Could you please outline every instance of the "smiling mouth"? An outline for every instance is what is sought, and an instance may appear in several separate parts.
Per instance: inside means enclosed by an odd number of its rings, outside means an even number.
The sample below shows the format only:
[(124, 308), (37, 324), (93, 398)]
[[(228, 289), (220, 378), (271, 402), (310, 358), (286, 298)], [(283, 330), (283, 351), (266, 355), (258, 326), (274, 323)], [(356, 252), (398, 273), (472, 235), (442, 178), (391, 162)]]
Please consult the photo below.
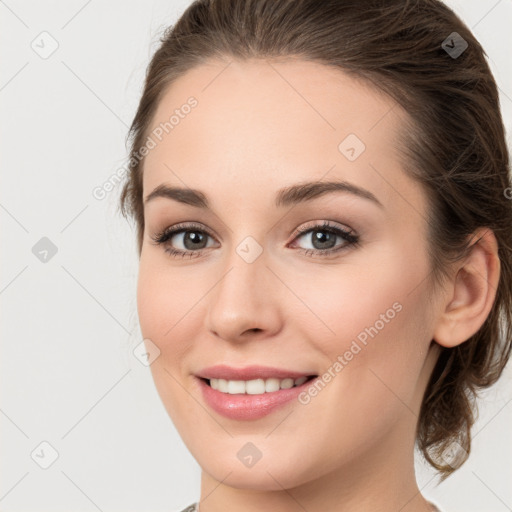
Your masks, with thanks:
[(296, 379), (288, 378), (280, 379), (276, 378), (245, 380), (241, 380), (211, 379), (201, 378), (205, 383), (213, 389), (222, 393), (229, 394), (239, 394), (258, 395), (277, 392), (277, 391), (302, 386), (318, 376), (312, 375), (310, 376), (303, 376)]

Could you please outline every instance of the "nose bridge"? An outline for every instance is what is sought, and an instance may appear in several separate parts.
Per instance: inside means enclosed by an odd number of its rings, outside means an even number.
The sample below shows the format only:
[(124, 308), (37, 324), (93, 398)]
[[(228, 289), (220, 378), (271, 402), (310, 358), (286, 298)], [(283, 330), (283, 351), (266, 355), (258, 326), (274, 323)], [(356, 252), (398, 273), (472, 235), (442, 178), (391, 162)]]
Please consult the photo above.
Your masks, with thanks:
[(270, 272), (267, 267), (268, 262), (262, 246), (252, 237), (246, 237), (238, 245), (234, 246), (229, 257), (226, 258), (225, 266), (227, 273), (218, 285), (217, 296), (217, 301), (227, 301), (226, 306), (233, 301), (236, 306), (236, 304), (245, 305), (251, 308), (256, 308), (260, 302), (265, 291), (266, 286), (261, 285), (267, 281), (266, 274)]
[(207, 327), (221, 337), (227, 339), (235, 339), (249, 329), (273, 330), (277, 325), (279, 307), (275, 288), (278, 284), (275, 277), (267, 266), (269, 262), (262, 245), (254, 237), (246, 236), (238, 245), (234, 246), (229, 256), (226, 257), (224, 269), (219, 275), (219, 280), (212, 293), (209, 303), (207, 322)]

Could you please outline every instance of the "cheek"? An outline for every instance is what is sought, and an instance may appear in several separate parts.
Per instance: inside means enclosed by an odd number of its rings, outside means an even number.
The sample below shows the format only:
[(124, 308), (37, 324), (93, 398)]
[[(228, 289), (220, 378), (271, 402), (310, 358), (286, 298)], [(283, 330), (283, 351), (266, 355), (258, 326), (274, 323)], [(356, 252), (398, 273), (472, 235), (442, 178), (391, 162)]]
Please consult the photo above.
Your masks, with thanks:
[(160, 353), (150, 366), (154, 382), (163, 403), (171, 417), (175, 417), (176, 397), (180, 397), (180, 388), (175, 379), (181, 380), (185, 377), (181, 373), (181, 362), (190, 348), (186, 341), (193, 338), (182, 331), (187, 322), (181, 319), (186, 315), (185, 306), (179, 290), (179, 284), (172, 279), (170, 273), (141, 258), (137, 289), (137, 306), (140, 326), (142, 335), (145, 340), (150, 340), (157, 347)]
[(164, 325), (165, 311), (172, 311), (172, 292), (165, 294), (163, 291), (166, 286), (162, 286), (162, 280), (157, 278), (157, 274), (143, 258), (139, 266), (139, 272), (137, 288), (137, 306), (139, 321), (144, 338), (149, 338), (156, 343), (160, 339), (171, 324)]
[(200, 300), (207, 293), (209, 281), (203, 277), (198, 277), (191, 283), (190, 274), (171, 269), (161, 257), (156, 258), (147, 253), (140, 258), (137, 288), (137, 307), (140, 327), (143, 338), (151, 340), (160, 350), (160, 355), (150, 366), (157, 387), (168, 387), (170, 395), (174, 397), (174, 391), (179, 388), (176, 382), (169, 374), (181, 380), (189, 377), (183, 364), (194, 347), (194, 342), (200, 335), (202, 317)]
[(150, 368), (156, 389), (169, 416), (175, 421), (187, 416), (185, 407), (189, 401), (181, 383), (186, 377), (182, 372), (182, 362), (191, 346), (189, 341), (194, 338), (183, 331), (193, 311), (186, 315), (195, 301), (187, 301), (183, 299), (183, 293), (179, 291), (182, 284), (176, 274), (171, 272), (153, 259), (143, 256), (140, 261), (137, 288), (137, 307), (141, 332), (144, 339), (148, 339), (158, 347), (160, 354), (151, 364)]
[(189, 323), (189, 319), (195, 314), (192, 306), (200, 296), (200, 291), (184, 278), (180, 277), (180, 273), (170, 269), (158, 259), (144, 256), (140, 259), (137, 289), (137, 309), (142, 333), (144, 337), (152, 339), (155, 343), (164, 345)]
[[(424, 324), (426, 302), (421, 294), (409, 293), (411, 288), (399, 280), (384, 280), (379, 283), (388, 286), (368, 288), (361, 286), (354, 288), (358, 293), (338, 292), (338, 304), (342, 295), (343, 309), (336, 308), (327, 318), (336, 335), (315, 337), (317, 348), (327, 356), (322, 376), (326, 383), (304, 408), (304, 417), (301, 423), (305, 439), (329, 439), (328, 444), (320, 441), (318, 450), (335, 465), (346, 457), (348, 439), (353, 454), (362, 453), (370, 443), (376, 442), (386, 436), (399, 421), (415, 421), (417, 416), (417, 388), (428, 345), (428, 331)], [(309, 419), (321, 410), (325, 421), (320, 422)], [(326, 304), (324, 313), (335, 308)], [(339, 453), (339, 457), (332, 459), (332, 453)]]
[[(323, 328), (310, 335), (319, 351), (326, 355), (326, 361), (332, 365), (341, 359), (342, 371), (337, 364), (338, 373), (344, 373), (346, 381), (343, 386), (358, 387), (349, 391), (359, 394), (363, 383), (373, 389), (367, 389), (367, 396), (388, 384), (394, 390), (405, 399), (410, 400), (430, 342), (429, 307), (424, 287), (429, 267), (426, 254), (414, 247), (397, 244), (379, 248), (377, 261), (368, 261), (363, 265), (336, 269), (337, 273), (333, 272), (316, 275), (314, 288), (311, 280), (301, 295), (309, 298), (309, 305), (323, 322)], [(385, 383), (379, 382), (379, 376)]]
[(301, 297), (307, 298), (307, 305), (324, 322), (324, 326), (329, 329), (331, 335), (324, 338), (328, 343), (324, 348), (328, 353), (330, 345), (335, 349), (341, 348), (332, 340), (350, 340), (374, 326), (380, 331), (389, 331), (388, 327), (389, 323), (396, 323), (396, 319), (405, 314), (399, 314), (398, 310), (410, 303), (412, 308), (416, 307), (417, 294), (412, 293), (417, 285), (428, 275), (428, 264), (417, 249), (407, 251), (405, 247), (382, 244), (378, 249), (367, 253), (364, 257), (358, 257), (356, 264), (349, 263), (320, 270), (307, 279), (297, 279), (290, 275), (290, 280), (295, 278), (294, 285), (299, 289)]

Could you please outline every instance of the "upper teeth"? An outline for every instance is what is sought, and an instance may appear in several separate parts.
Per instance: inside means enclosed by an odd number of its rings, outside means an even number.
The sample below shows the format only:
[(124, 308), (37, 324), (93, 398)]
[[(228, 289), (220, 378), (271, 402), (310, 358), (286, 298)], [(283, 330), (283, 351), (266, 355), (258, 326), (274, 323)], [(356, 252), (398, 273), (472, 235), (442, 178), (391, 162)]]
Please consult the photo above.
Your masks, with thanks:
[(263, 379), (258, 379), (246, 381), (240, 380), (210, 379), (210, 386), (214, 389), (224, 393), (235, 394), (260, 394), (277, 391), (280, 389), (288, 389), (303, 384), (308, 378), (304, 376), (294, 380), (291, 378), (279, 379), (275, 378)]

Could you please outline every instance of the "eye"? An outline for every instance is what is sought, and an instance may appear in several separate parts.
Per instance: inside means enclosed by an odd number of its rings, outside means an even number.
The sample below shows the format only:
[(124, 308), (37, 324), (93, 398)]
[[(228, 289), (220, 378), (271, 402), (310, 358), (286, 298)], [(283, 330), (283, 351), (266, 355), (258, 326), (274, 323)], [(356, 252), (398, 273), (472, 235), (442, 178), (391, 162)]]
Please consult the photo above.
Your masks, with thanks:
[[(298, 249), (306, 255), (316, 254), (314, 255), (327, 256), (359, 243), (359, 237), (352, 232), (332, 224), (327, 220), (322, 224), (315, 224), (312, 226), (306, 226), (297, 230), (298, 235), (294, 240), (302, 239), (309, 240), (311, 247)], [(342, 243), (336, 246), (336, 239), (341, 239)]]
[[(214, 238), (210, 232), (198, 224), (182, 223), (166, 229), (151, 237), (155, 245), (163, 245), (167, 253), (174, 257), (196, 257), (201, 255), (208, 246), (208, 238)], [(327, 256), (352, 246), (358, 245), (359, 237), (352, 232), (332, 224), (328, 220), (321, 224), (313, 224), (296, 230), (294, 241), (302, 238), (309, 239), (314, 248), (298, 248), (299, 251), (307, 255)], [(184, 247), (182, 248), (174, 247), (175, 242)], [(336, 244), (337, 239), (341, 240), (342, 244)]]
[[(201, 254), (203, 249), (207, 248), (207, 237), (214, 238), (211, 234), (199, 225), (195, 224), (180, 224), (166, 229), (151, 237), (155, 244), (160, 245), (165, 245), (165, 251), (172, 256), (179, 257), (183, 257), (187, 256), (191, 258)], [(171, 243), (174, 238), (180, 244), (185, 248), (179, 249), (174, 248)]]

